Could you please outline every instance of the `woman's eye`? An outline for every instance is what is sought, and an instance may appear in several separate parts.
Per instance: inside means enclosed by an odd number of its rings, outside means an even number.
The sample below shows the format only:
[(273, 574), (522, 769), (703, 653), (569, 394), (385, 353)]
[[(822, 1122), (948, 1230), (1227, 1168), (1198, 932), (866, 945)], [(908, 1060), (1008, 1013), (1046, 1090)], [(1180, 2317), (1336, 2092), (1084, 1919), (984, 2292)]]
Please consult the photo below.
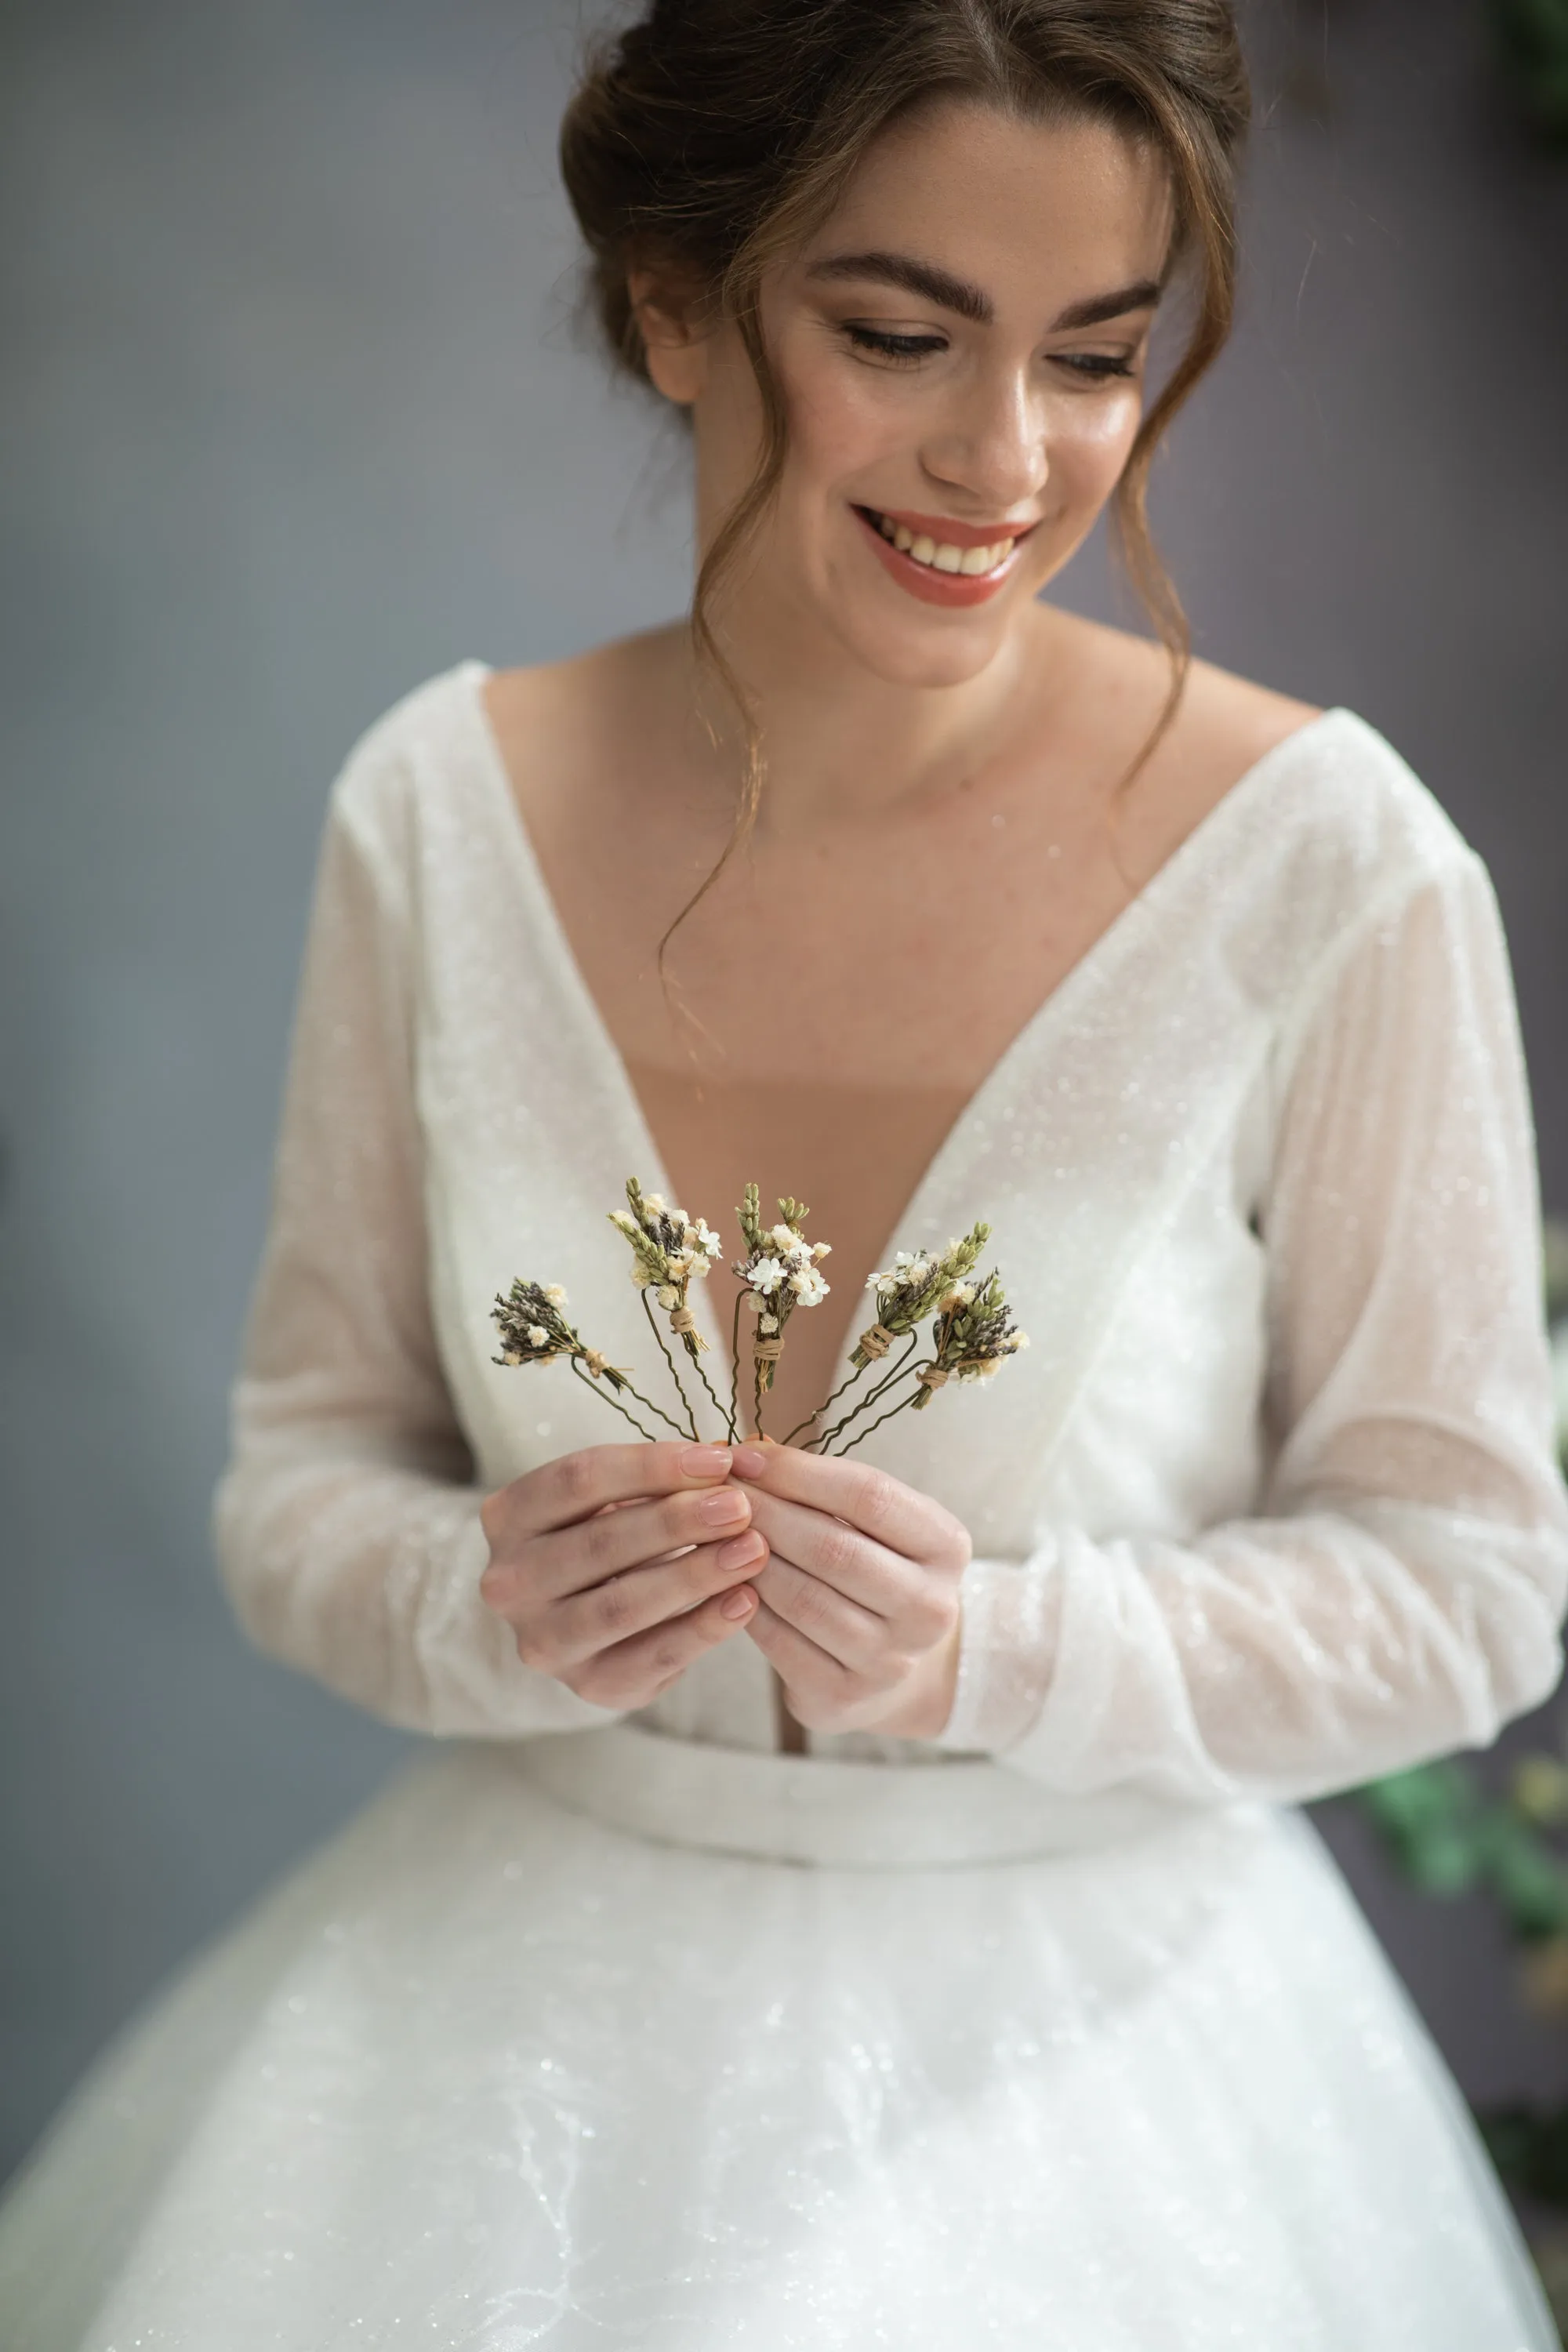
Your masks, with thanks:
[(879, 358), (894, 363), (910, 364), (947, 348), (944, 339), (935, 335), (908, 335), (850, 322), (845, 324), (843, 331), (847, 339), (856, 348), (875, 353)]
[(1058, 363), (1073, 373), (1094, 381), (1131, 377), (1134, 373), (1134, 365), (1130, 358), (1107, 354), (1087, 353), (1064, 353), (1057, 355)]

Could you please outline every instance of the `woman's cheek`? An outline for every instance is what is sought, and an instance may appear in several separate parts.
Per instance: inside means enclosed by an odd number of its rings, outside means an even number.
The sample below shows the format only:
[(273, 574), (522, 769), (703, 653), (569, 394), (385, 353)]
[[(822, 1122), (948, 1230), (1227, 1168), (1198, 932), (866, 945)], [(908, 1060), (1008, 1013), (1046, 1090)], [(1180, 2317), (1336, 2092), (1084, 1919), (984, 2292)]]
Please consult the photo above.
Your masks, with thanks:
[(1080, 546), (1112, 494), (1130, 457), (1141, 419), (1141, 404), (1133, 398), (1105, 403), (1088, 415), (1079, 412), (1051, 436), (1047, 452), (1049, 499), (1055, 526), (1050, 534), (1047, 577), (1053, 576)]

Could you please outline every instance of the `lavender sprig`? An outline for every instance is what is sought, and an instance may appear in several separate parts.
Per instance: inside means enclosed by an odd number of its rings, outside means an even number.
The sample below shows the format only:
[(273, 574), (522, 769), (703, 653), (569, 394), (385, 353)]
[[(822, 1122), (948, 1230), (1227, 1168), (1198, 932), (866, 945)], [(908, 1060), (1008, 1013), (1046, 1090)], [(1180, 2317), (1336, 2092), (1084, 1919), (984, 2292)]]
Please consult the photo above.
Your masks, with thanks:
[[(507, 1367), (541, 1366), (566, 1360), (577, 1377), (603, 1382), (609, 1402), (625, 1391), (681, 1437), (688, 1433), (636, 1388), (625, 1368), (616, 1367), (587, 1345), (563, 1312), (567, 1295), (563, 1286), (515, 1279), (506, 1298), (497, 1296), (490, 1314), (500, 1334), (501, 1352), (491, 1360)], [(618, 1404), (616, 1408), (651, 1440), (651, 1434)]]
[[(853, 1370), (810, 1419), (820, 1421), (831, 1406), (858, 1383), (865, 1372), (884, 1360), (897, 1339), (909, 1337), (935, 1311), (942, 1300), (971, 1274), (990, 1234), (989, 1225), (978, 1222), (963, 1238), (951, 1240), (946, 1252), (898, 1252), (892, 1268), (872, 1275), (866, 1287), (876, 1295), (876, 1320), (861, 1333), (848, 1360)], [(819, 1433), (814, 1450), (822, 1451), (873, 1405), (907, 1365), (912, 1349), (906, 1349), (893, 1375), (884, 1376), (830, 1429)], [(793, 1437), (810, 1423), (800, 1423)]]
[(1027, 1337), (1016, 1324), (995, 1271), (979, 1283), (959, 1283), (941, 1302), (933, 1329), (934, 1351), (931, 1363), (916, 1370), (922, 1392), (911, 1401), (914, 1411), (924, 1410), (938, 1389), (952, 1377), (963, 1381), (993, 1379), (1007, 1358), (1028, 1346)]

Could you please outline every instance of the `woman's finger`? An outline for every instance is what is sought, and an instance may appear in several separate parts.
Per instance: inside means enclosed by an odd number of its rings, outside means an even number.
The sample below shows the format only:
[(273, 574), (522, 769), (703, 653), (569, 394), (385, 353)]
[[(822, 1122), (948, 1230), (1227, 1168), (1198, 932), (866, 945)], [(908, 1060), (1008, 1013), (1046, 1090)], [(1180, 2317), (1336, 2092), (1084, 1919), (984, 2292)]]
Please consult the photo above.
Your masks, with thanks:
[(734, 1486), (706, 1486), (658, 1500), (642, 1500), (531, 1538), (519, 1551), (493, 1559), (480, 1584), (485, 1600), (504, 1609), (508, 1584), (532, 1601), (556, 1601), (601, 1583), (607, 1578), (698, 1546), (708, 1546), (735, 1536), (748, 1525), (752, 1512), (752, 1496)]
[(753, 1588), (745, 1584), (712, 1597), (692, 1611), (605, 1649), (571, 1675), (570, 1687), (592, 1703), (613, 1708), (641, 1707), (671, 1685), (697, 1658), (742, 1630), (749, 1630), (759, 1606)]
[(748, 1634), (780, 1675), (790, 1694), (792, 1710), (805, 1722), (802, 1707), (829, 1719), (864, 1694), (864, 1685), (826, 1652), (784, 1620), (762, 1601), (747, 1627)]
[(523, 1661), (557, 1672), (618, 1647), (653, 1629), (679, 1620), (709, 1599), (736, 1587), (742, 1579), (755, 1578), (768, 1559), (763, 1538), (749, 1529), (728, 1542), (700, 1546), (672, 1561), (631, 1569), (556, 1604)]
[(500, 1538), (510, 1547), (537, 1535), (574, 1525), (602, 1511), (605, 1504), (689, 1492), (726, 1479), (731, 1467), (732, 1448), (661, 1441), (639, 1444), (608, 1444), (586, 1448), (560, 1457), (521, 1477), (488, 1498), (481, 1517), (493, 1547)]
[(858, 1605), (791, 1559), (771, 1550), (765, 1569), (751, 1576), (766, 1608), (841, 1665), (858, 1675), (878, 1669), (889, 1656), (889, 1627), (884, 1620)]
[(924, 1570), (880, 1545), (842, 1519), (779, 1497), (760, 1487), (751, 1488), (752, 1523), (766, 1534), (770, 1549), (826, 1581), (863, 1609), (888, 1620), (916, 1597)]
[(969, 1556), (969, 1537), (962, 1523), (942, 1507), (876, 1466), (855, 1460), (818, 1456), (794, 1447), (745, 1445), (733, 1448), (732, 1475), (779, 1498), (839, 1517), (891, 1551), (931, 1566), (964, 1566)]

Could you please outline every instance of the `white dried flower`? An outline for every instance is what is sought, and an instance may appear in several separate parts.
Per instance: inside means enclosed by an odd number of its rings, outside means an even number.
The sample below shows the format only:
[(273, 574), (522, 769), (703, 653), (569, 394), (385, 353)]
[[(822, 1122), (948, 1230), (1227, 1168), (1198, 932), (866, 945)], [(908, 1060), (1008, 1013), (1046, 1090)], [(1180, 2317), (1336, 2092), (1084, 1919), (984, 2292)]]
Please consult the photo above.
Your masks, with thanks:
[(811, 1253), (815, 1260), (819, 1260), (831, 1254), (831, 1245), (823, 1241), (813, 1244)]
[(668, 1311), (673, 1311), (679, 1304), (679, 1293), (675, 1286), (668, 1284), (662, 1284), (658, 1286), (655, 1294), (658, 1305)]
[(527, 1338), (531, 1346), (537, 1348), (543, 1348), (548, 1344), (549, 1335), (543, 1327), (537, 1325), (530, 1325), (527, 1329)]
[(704, 1221), (699, 1219), (689, 1230), (695, 1237), (695, 1244), (710, 1259), (716, 1258), (721, 1252), (722, 1244), (719, 1234), (706, 1224)]
[(777, 1223), (771, 1230), (768, 1236), (783, 1255), (788, 1255), (801, 1245), (801, 1239), (790, 1226), (784, 1223)]
[(564, 1286), (558, 1285), (545, 1286), (543, 1295), (550, 1303), (558, 1307), (567, 1304), (568, 1295)]
[(662, 1195), (656, 1193), (644, 1194), (644, 1204), (649, 1213), (655, 1215), (662, 1215), (666, 1210), (666, 1202)]
[(779, 1326), (778, 1318), (772, 1313), (759, 1312), (758, 1320), (758, 1330), (764, 1335), (771, 1335), (777, 1332)]
[(784, 1268), (779, 1260), (765, 1256), (750, 1268), (745, 1277), (750, 1287), (755, 1292), (764, 1296), (770, 1295), (784, 1278)]
[(789, 1285), (795, 1294), (799, 1304), (804, 1307), (815, 1306), (827, 1295), (829, 1286), (814, 1266), (807, 1265), (790, 1274)]

